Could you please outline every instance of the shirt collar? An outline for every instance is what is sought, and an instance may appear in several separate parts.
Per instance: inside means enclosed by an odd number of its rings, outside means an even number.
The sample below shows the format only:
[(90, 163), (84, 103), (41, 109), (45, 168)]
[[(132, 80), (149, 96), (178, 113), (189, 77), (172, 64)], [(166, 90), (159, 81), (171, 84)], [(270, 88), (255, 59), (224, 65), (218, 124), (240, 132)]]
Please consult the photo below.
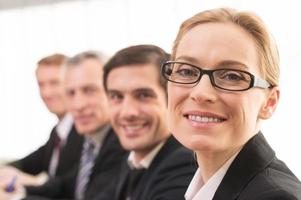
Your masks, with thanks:
[(71, 130), (73, 123), (73, 119), (71, 115), (69, 114), (65, 114), (65, 115), (58, 123), (56, 127), (56, 131), (58, 135), (61, 140), (61, 141), (65, 141), (68, 136), (68, 135)]
[(211, 200), (213, 197), (216, 191), (227, 171), (233, 161), (239, 152), (238, 152), (232, 156), (221, 168), (217, 171), (215, 173), (205, 184), (202, 178), (201, 169), (199, 168), (195, 174), (185, 194), (185, 199), (188, 200), (203, 200), (201, 199), (207, 200)]
[(135, 152), (133, 151), (130, 152), (129, 156), (127, 161), (130, 168), (133, 169), (148, 169), (152, 162), (155, 157), (163, 146), (165, 142), (166, 141), (163, 141), (161, 142), (153, 148), (153, 150), (146, 155), (143, 159), (138, 162), (135, 159)]
[(94, 153), (97, 154), (99, 151), (105, 139), (105, 138), (109, 132), (109, 129), (112, 127), (108, 124), (104, 126), (93, 134), (90, 134), (85, 136), (85, 140), (89, 140), (93, 143), (95, 147), (94, 149)]

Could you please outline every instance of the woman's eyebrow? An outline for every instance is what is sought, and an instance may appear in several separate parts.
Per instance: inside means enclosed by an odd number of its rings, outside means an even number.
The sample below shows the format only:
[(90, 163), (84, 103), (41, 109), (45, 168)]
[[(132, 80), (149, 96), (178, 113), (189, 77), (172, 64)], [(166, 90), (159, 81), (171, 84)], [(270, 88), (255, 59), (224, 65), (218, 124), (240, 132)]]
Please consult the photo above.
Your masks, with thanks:
[(249, 69), (249, 67), (243, 63), (240, 62), (235, 60), (224, 60), (226, 61), (222, 61), (216, 64), (216, 66), (220, 67), (224, 67), (228, 68), (230, 67), (234, 67), (238, 68), (237, 67), (241, 69)]

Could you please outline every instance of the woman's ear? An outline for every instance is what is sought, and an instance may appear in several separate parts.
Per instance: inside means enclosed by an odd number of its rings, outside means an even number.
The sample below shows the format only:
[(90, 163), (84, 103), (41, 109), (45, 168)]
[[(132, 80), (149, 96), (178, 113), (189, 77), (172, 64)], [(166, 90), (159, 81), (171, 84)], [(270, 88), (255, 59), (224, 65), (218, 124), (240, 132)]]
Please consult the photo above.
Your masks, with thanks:
[(261, 109), (261, 110), (259, 114), (259, 118), (263, 119), (267, 119), (271, 117), (273, 114), (278, 104), (279, 99), (280, 95), (280, 92), (279, 87), (276, 86), (271, 89), (270, 90), (267, 94), (267, 98), (265, 103)]

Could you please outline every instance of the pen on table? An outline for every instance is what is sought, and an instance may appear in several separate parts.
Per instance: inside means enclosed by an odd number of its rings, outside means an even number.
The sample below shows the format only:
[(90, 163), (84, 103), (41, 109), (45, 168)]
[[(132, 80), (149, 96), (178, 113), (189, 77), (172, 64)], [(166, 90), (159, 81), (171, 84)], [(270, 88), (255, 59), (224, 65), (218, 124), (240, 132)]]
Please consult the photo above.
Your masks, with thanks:
[(17, 179), (17, 176), (14, 176), (11, 181), (6, 187), (6, 192), (13, 192), (15, 188), (15, 184)]

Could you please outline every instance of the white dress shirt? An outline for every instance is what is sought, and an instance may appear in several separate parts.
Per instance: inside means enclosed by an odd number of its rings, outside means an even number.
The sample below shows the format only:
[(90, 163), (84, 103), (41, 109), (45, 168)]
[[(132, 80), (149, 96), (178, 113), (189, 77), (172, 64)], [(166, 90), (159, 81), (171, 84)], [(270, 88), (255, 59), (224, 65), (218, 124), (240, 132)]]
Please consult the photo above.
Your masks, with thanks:
[(238, 153), (235, 154), (217, 171), (205, 184), (202, 178), (201, 170), (199, 167), (195, 174), (185, 194), (185, 199), (188, 200), (212, 200), (213, 197), (216, 191), (227, 171), (233, 161), (237, 155)]
[(166, 141), (162, 141), (164, 142), (159, 143), (151, 152), (146, 155), (143, 159), (138, 162), (135, 159), (135, 152), (133, 151), (130, 152), (128, 159), (128, 165), (129, 165), (131, 169), (148, 169), (151, 164), (153, 160), (156, 156), (160, 150), (163, 146)]
[(71, 115), (70, 114), (66, 114), (59, 122), (56, 127), (56, 131), (58, 135), (63, 143), (64, 145), (65, 143), (67, 138), (72, 128), (73, 123), (73, 119)]

